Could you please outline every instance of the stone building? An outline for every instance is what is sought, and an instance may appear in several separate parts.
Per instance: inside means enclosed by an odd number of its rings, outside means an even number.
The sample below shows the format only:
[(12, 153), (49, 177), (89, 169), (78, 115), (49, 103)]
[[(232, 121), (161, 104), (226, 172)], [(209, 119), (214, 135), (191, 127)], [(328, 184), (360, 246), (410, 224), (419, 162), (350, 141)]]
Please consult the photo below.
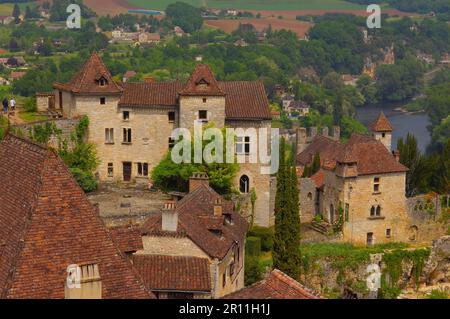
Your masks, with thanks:
[[(219, 128), (227, 127), (248, 129), (271, 128), (271, 116), (269, 104), (263, 84), (259, 82), (218, 82), (207, 65), (198, 65), (186, 83), (178, 81), (158, 83), (152, 82), (119, 84), (115, 82), (98, 54), (94, 53), (68, 84), (54, 83), (55, 110), (69, 118), (85, 114), (90, 118), (89, 140), (96, 144), (100, 163), (97, 174), (101, 182), (148, 183), (151, 171), (167, 153), (174, 142), (171, 137), (174, 128), (183, 128), (192, 129), (195, 122), (213, 123)], [(274, 223), (273, 212), (269, 211), (270, 191), (270, 175), (261, 175), (261, 164), (241, 164), (241, 169), (235, 180), (235, 186), (243, 194), (249, 194), (253, 188), (258, 198), (255, 207), (255, 223), (262, 226), (268, 226)], [(251, 152), (251, 136), (245, 133), (237, 137), (236, 152), (247, 157)]]
[(357, 244), (371, 244), (401, 241), (407, 241), (408, 223), (405, 190), (407, 168), (398, 162), (398, 156), (393, 154), (390, 149), (392, 127), (384, 115), (380, 114), (379, 118), (369, 126), (372, 131), (372, 137), (357, 134), (353, 134), (349, 141), (345, 144), (325, 136), (317, 136), (302, 152), (303, 144), (298, 147), (297, 164), (300, 170), (307, 165), (311, 165), (315, 155), (320, 153), (321, 165), (321, 170), (311, 177), (308, 181), (300, 180), (303, 222), (307, 222), (316, 215), (320, 215), (326, 223), (332, 225), (338, 223), (341, 217), (343, 222), (342, 228), (343, 240)]
[[(23, 299), (82, 299), (155, 298), (136, 274), (126, 256), (112, 239), (111, 234), (103, 224), (98, 214), (72, 176), (68, 169), (54, 151), (30, 141), (8, 134), (0, 144), (0, 224), (0, 298)], [(68, 277), (74, 281), (67, 281)]]
[[(248, 224), (234, 209), (233, 203), (225, 200), (210, 187), (206, 176), (196, 174), (190, 180), (190, 193), (179, 201), (167, 203), (163, 211), (149, 218), (142, 228), (143, 249), (139, 250), (133, 255), (132, 259), (148, 288), (160, 298), (217, 298), (244, 288), (244, 269), (245, 241)], [(158, 269), (165, 270), (158, 273)]]

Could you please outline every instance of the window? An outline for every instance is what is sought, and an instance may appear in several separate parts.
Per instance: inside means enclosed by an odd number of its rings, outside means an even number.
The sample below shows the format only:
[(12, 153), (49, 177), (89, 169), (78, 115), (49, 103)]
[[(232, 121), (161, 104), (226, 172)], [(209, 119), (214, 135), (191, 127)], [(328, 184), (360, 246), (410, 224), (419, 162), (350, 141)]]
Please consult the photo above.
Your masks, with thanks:
[(240, 192), (243, 193), (249, 193), (249, 177), (246, 175), (242, 175), (240, 179)]
[(380, 178), (374, 178), (374, 191), (375, 193), (379, 193), (380, 191)]
[(171, 111), (172, 112), (168, 112), (168, 119), (169, 123), (174, 123), (175, 121), (175, 112)]
[(382, 138), (385, 138), (386, 136), (386, 134), (384, 133), (382, 133)]
[(208, 115), (206, 110), (200, 110), (198, 113), (198, 119), (203, 122), (207, 122), (208, 120)]
[(101, 78), (99, 81), (99, 85), (103, 87), (104, 86), (108, 83), (107, 82), (104, 78)]
[(312, 194), (310, 191), (307, 196), (308, 200), (310, 200), (311, 202), (312, 198)]
[(234, 267), (235, 269), (234, 264), (235, 266), (234, 262), (229, 265), (229, 270), (230, 276), (233, 276), (234, 272)]
[(251, 150), (251, 148), (250, 137), (248, 136), (244, 137), (237, 137), (236, 140), (236, 154), (239, 155), (249, 155)]
[(105, 97), (101, 97), (100, 99), (100, 103), (101, 105), (105, 105), (106, 103), (106, 98)]
[(105, 143), (108, 144), (114, 144), (114, 129), (112, 128), (106, 128), (105, 131)]
[(371, 231), (370, 233), (367, 233), (367, 244), (368, 246), (372, 246), (374, 243), (374, 235)]
[(345, 205), (345, 221), (348, 222), (349, 222), (349, 205), (347, 202)]
[(132, 142), (132, 135), (131, 128), (123, 128), (123, 143), (127, 144), (131, 144)]
[(112, 177), (114, 176), (113, 163), (108, 163), (107, 171), (108, 177)]
[(123, 120), (125, 121), (129, 121), (130, 117), (130, 112), (128, 111), (123, 111)]
[(224, 288), (226, 285), (226, 273), (227, 272), (223, 273), (222, 278), (222, 284)]
[(372, 206), (370, 212), (370, 216), (373, 217), (381, 217), (381, 206), (379, 205), (377, 206)]
[(381, 207), (379, 206), (377, 206), (376, 211), (376, 215), (377, 217), (381, 216)]
[(138, 172), (138, 176), (148, 177), (148, 163), (137, 163)]
[(207, 101), (207, 99), (205, 98), (203, 98), (203, 103), (206, 103)]
[(169, 137), (168, 141), (169, 147), (169, 149), (172, 149), (175, 145), (175, 141), (174, 139)]
[(389, 238), (391, 237), (391, 229), (386, 229), (386, 237)]

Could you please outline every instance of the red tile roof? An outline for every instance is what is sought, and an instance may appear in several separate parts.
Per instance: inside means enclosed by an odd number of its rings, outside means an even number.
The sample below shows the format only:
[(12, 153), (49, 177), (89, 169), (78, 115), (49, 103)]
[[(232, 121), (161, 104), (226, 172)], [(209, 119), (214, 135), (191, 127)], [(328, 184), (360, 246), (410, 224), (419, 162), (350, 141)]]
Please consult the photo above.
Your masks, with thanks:
[(319, 171), (312, 176), (311, 177), (311, 178), (315, 184), (317, 188), (321, 188), (324, 186), (325, 182), (325, 174), (324, 170), (320, 169)]
[(154, 295), (147, 291), (131, 264), (122, 254), (112, 240), (110, 235), (95, 210), (62, 161), (54, 152), (29, 141), (8, 134), (0, 144), (0, 218), (0, 298), (65, 298), (66, 268), (72, 264), (98, 264), (102, 284), (102, 298), (150, 298)]
[(140, 229), (131, 227), (126, 227), (120, 226), (118, 227), (114, 227), (109, 229), (113, 240), (119, 248), (123, 253), (129, 253), (138, 251), (143, 249), (143, 244)]
[[(177, 203), (175, 208), (178, 213), (178, 228), (176, 233), (163, 232), (161, 227), (161, 213), (155, 215), (149, 218), (143, 227), (143, 235), (166, 236), (187, 236), (206, 253), (211, 257), (222, 259), (236, 243), (243, 245), (248, 227), (246, 220), (233, 210), (233, 203), (229, 201), (224, 201), (221, 196), (208, 186), (203, 184), (187, 195)], [(219, 217), (214, 216), (214, 203), (219, 197), (222, 201), (223, 216)], [(230, 216), (232, 223), (230, 224), (225, 221), (225, 216)], [(220, 230), (221, 235), (214, 234), (211, 230)]]
[(178, 105), (178, 92), (182, 89), (184, 84), (181, 82), (176, 81), (172, 82), (135, 83), (124, 83), (124, 92), (119, 102), (119, 106), (124, 107), (150, 107), (167, 106), (174, 107)]
[(278, 270), (273, 270), (265, 279), (239, 291), (225, 296), (223, 299), (321, 299), (318, 295), (298, 282), (282, 272)]
[(369, 129), (374, 132), (392, 132), (393, 130), (393, 128), (391, 124), (384, 114), (385, 113), (381, 112), (376, 120), (369, 125)]
[(345, 145), (322, 136), (317, 136), (309, 146), (301, 153), (297, 157), (297, 162), (303, 166), (312, 164), (313, 158), (316, 153), (320, 153), (322, 168), (332, 170), (336, 168), (337, 162), (342, 163), (352, 163), (357, 165), (357, 171), (358, 175), (366, 175), (405, 172), (408, 170), (404, 165), (400, 164), (381, 142), (371, 137), (358, 134), (353, 134)]
[(226, 94), (221, 90), (215, 77), (208, 65), (197, 65), (187, 82), (184, 88), (180, 91), (180, 95), (184, 95), (221, 96)]
[(171, 291), (194, 292), (211, 292), (211, 283), (209, 263), (208, 259), (204, 258), (181, 256), (151, 255), (133, 255), (133, 262), (134, 266), (141, 276), (147, 288), (152, 291)]
[[(95, 51), (86, 62), (78, 73), (72, 78), (70, 82), (65, 84), (57, 83), (54, 84), (54, 88), (80, 94), (120, 94), (122, 91), (122, 87), (114, 81), (109, 71), (98, 54)], [(103, 78), (106, 80), (106, 85), (102, 86), (99, 85), (99, 80)]]

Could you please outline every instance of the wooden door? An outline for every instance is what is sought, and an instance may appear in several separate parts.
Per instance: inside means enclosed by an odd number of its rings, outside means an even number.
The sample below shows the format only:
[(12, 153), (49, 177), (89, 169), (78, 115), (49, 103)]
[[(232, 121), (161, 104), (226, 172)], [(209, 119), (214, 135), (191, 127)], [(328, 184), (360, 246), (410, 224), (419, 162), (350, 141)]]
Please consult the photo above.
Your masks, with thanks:
[(132, 163), (130, 162), (124, 162), (123, 165), (123, 180), (127, 182), (131, 181), (132, 167)]

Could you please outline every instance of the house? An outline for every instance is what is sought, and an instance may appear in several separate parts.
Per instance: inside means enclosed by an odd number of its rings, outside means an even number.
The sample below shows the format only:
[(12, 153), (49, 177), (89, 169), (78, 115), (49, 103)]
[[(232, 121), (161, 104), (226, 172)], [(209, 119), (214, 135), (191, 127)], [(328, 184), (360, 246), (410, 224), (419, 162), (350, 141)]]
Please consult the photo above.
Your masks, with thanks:
[(322, 299), (318, 294), (307, 288), (295, 280), (279, 270), (275, 269), (266, 276), (263, 280), (241, 290), (225, 296), (222, 299), (261, 299), (259, 300), (268, 299)]
[(244, 39), (240, 39), (238, 40), (233, 44), (237, 47), (247, 47), (248, 45), (248, 44)]
[(344, 85), (356, 86), (359, 78), (360, 77), (348, 74), (345, 74), (341, 76), (342, 82), (343, 80)]
[(11, 81), (14, 81), (20, 79), (25, 76), (27, 72), (21, 71), (12, 71), (10, 75)]
[[(244, 130), (264, 128), (271, 129), (271, 113), (264, 85), (258, 81), (218, 82), (208, 65), (197, 65), (187, 82), (175, 81), (158, 83), (154, 81), (148, 82), (119, 84), (115, 82), (98, 54), (94, 53), (69, 83), (54, 83), (55, 107), (68, 118), (76, 116), (87, 115), (90, 119), (90, 129), (89, 140), (97, 146), (97, 152), (101, 162), (97, 172), (100, 181), (105, 183), (122, 182), (129, 184), (148, 184), (151, 170), (161, 161), (173, 145), (172, 131), (177, 128), (193, 129), (195, 123), (213, 122), (217, 128), (245, 128), (235, 145), (240, 155), (249, 155), (253, 137)], [(240, 163), (240, 169), (233, 183), (244, 197), (249, 196), (253, 188), (258, 198), (255, 204), (255, 223), (262, 226), (268, 226), (274, 222), (273, 212), (270, 208), (270, 176), (261, 174), (262, 163)]]
[(2, 77), (0, 77), (0, 85), (10, 85), (10, 81)]
[[(294, 118), (303, 117), (309, 114), (310, 110), (310, 109), (309, 105), (302, 101), (290, 101), (288, 105), (283, 109), (288, 115), (289, 117)], [(283, 104), (286, 105), (286, 100), (283, 100)]]
[(300, 179), (301, 216), (304, 222), (313, 220), (318, 215), (329, 225), (342, 224), (343, 241), (358, 244), (386, 243), (407, 240), (408, 217), (407, 215), (405, 189), (407, 168), (399, 163), (398, 153), (391, 153), (392, 126), (382, 112), (379, 117), (369, 126), (371, 136), (353, 134), (347, 143), (343, 144), (337, 138), (333, 139), (327, 136), (316, 135), (310, 144), (305, 145), (305, 133), (299, 130), (298, 137), (297, 165), (300, 169), (311, 165), (316, 154), (320, 154), (321, 170), (309, 179)]
[(174, 30), (175, 35), (179, 37), (181, 37), (186, 34), (184, 30), (180, 27), (179, 26), (175, 26), (173, 32)]
[(447, 65), (449, 65), (450, 63), (450, 54), (446, 53), (447, 54), (442, 55), (440, 62), (440, 64)]
[(14, 17), (10, 16), (0, 16), (0, 24), (4, 25), (8, 25), (14, 21), (15, 20)]
[(137, 41), (140, 44), (158, 44), (161, 40), (160, 34), (158, 33), (154, 33), (142, 32), (140, 33), (139, 33)]
[(216, 193), (209, 185), (208, 175), (196, 172), (189, 180), (189, 193), (179, 201), (167, 203), (163, 211), (149, 218), (142, 229), (142, 237), (144, 248), (133, 255), (133, 260), (148, 289), (152, 291), (160, 298), (217, 298), (244, 288), (244, 269), (245, 241), (248, 225), (244, 218), (234, 209), (234, 204)]
[(95, 208), (91, 205), (82, 189), (78, 185), (66, 166), (54, 151), (28, 140), (8, 134), (0, 144), (0, 203), (0, 291), (0, 298), (17, 299), (83, 299), (154, 298), (153, 294), (147, 290), (133, 269), (130, 262), (112, 240), (109, 232), (103, 224)]
[(128, 81), (131, 78), (135, 77), (138, 74), (134, 71), (130, 70), (126, 72), (123, 77), (123, 81), (124, 83)]

